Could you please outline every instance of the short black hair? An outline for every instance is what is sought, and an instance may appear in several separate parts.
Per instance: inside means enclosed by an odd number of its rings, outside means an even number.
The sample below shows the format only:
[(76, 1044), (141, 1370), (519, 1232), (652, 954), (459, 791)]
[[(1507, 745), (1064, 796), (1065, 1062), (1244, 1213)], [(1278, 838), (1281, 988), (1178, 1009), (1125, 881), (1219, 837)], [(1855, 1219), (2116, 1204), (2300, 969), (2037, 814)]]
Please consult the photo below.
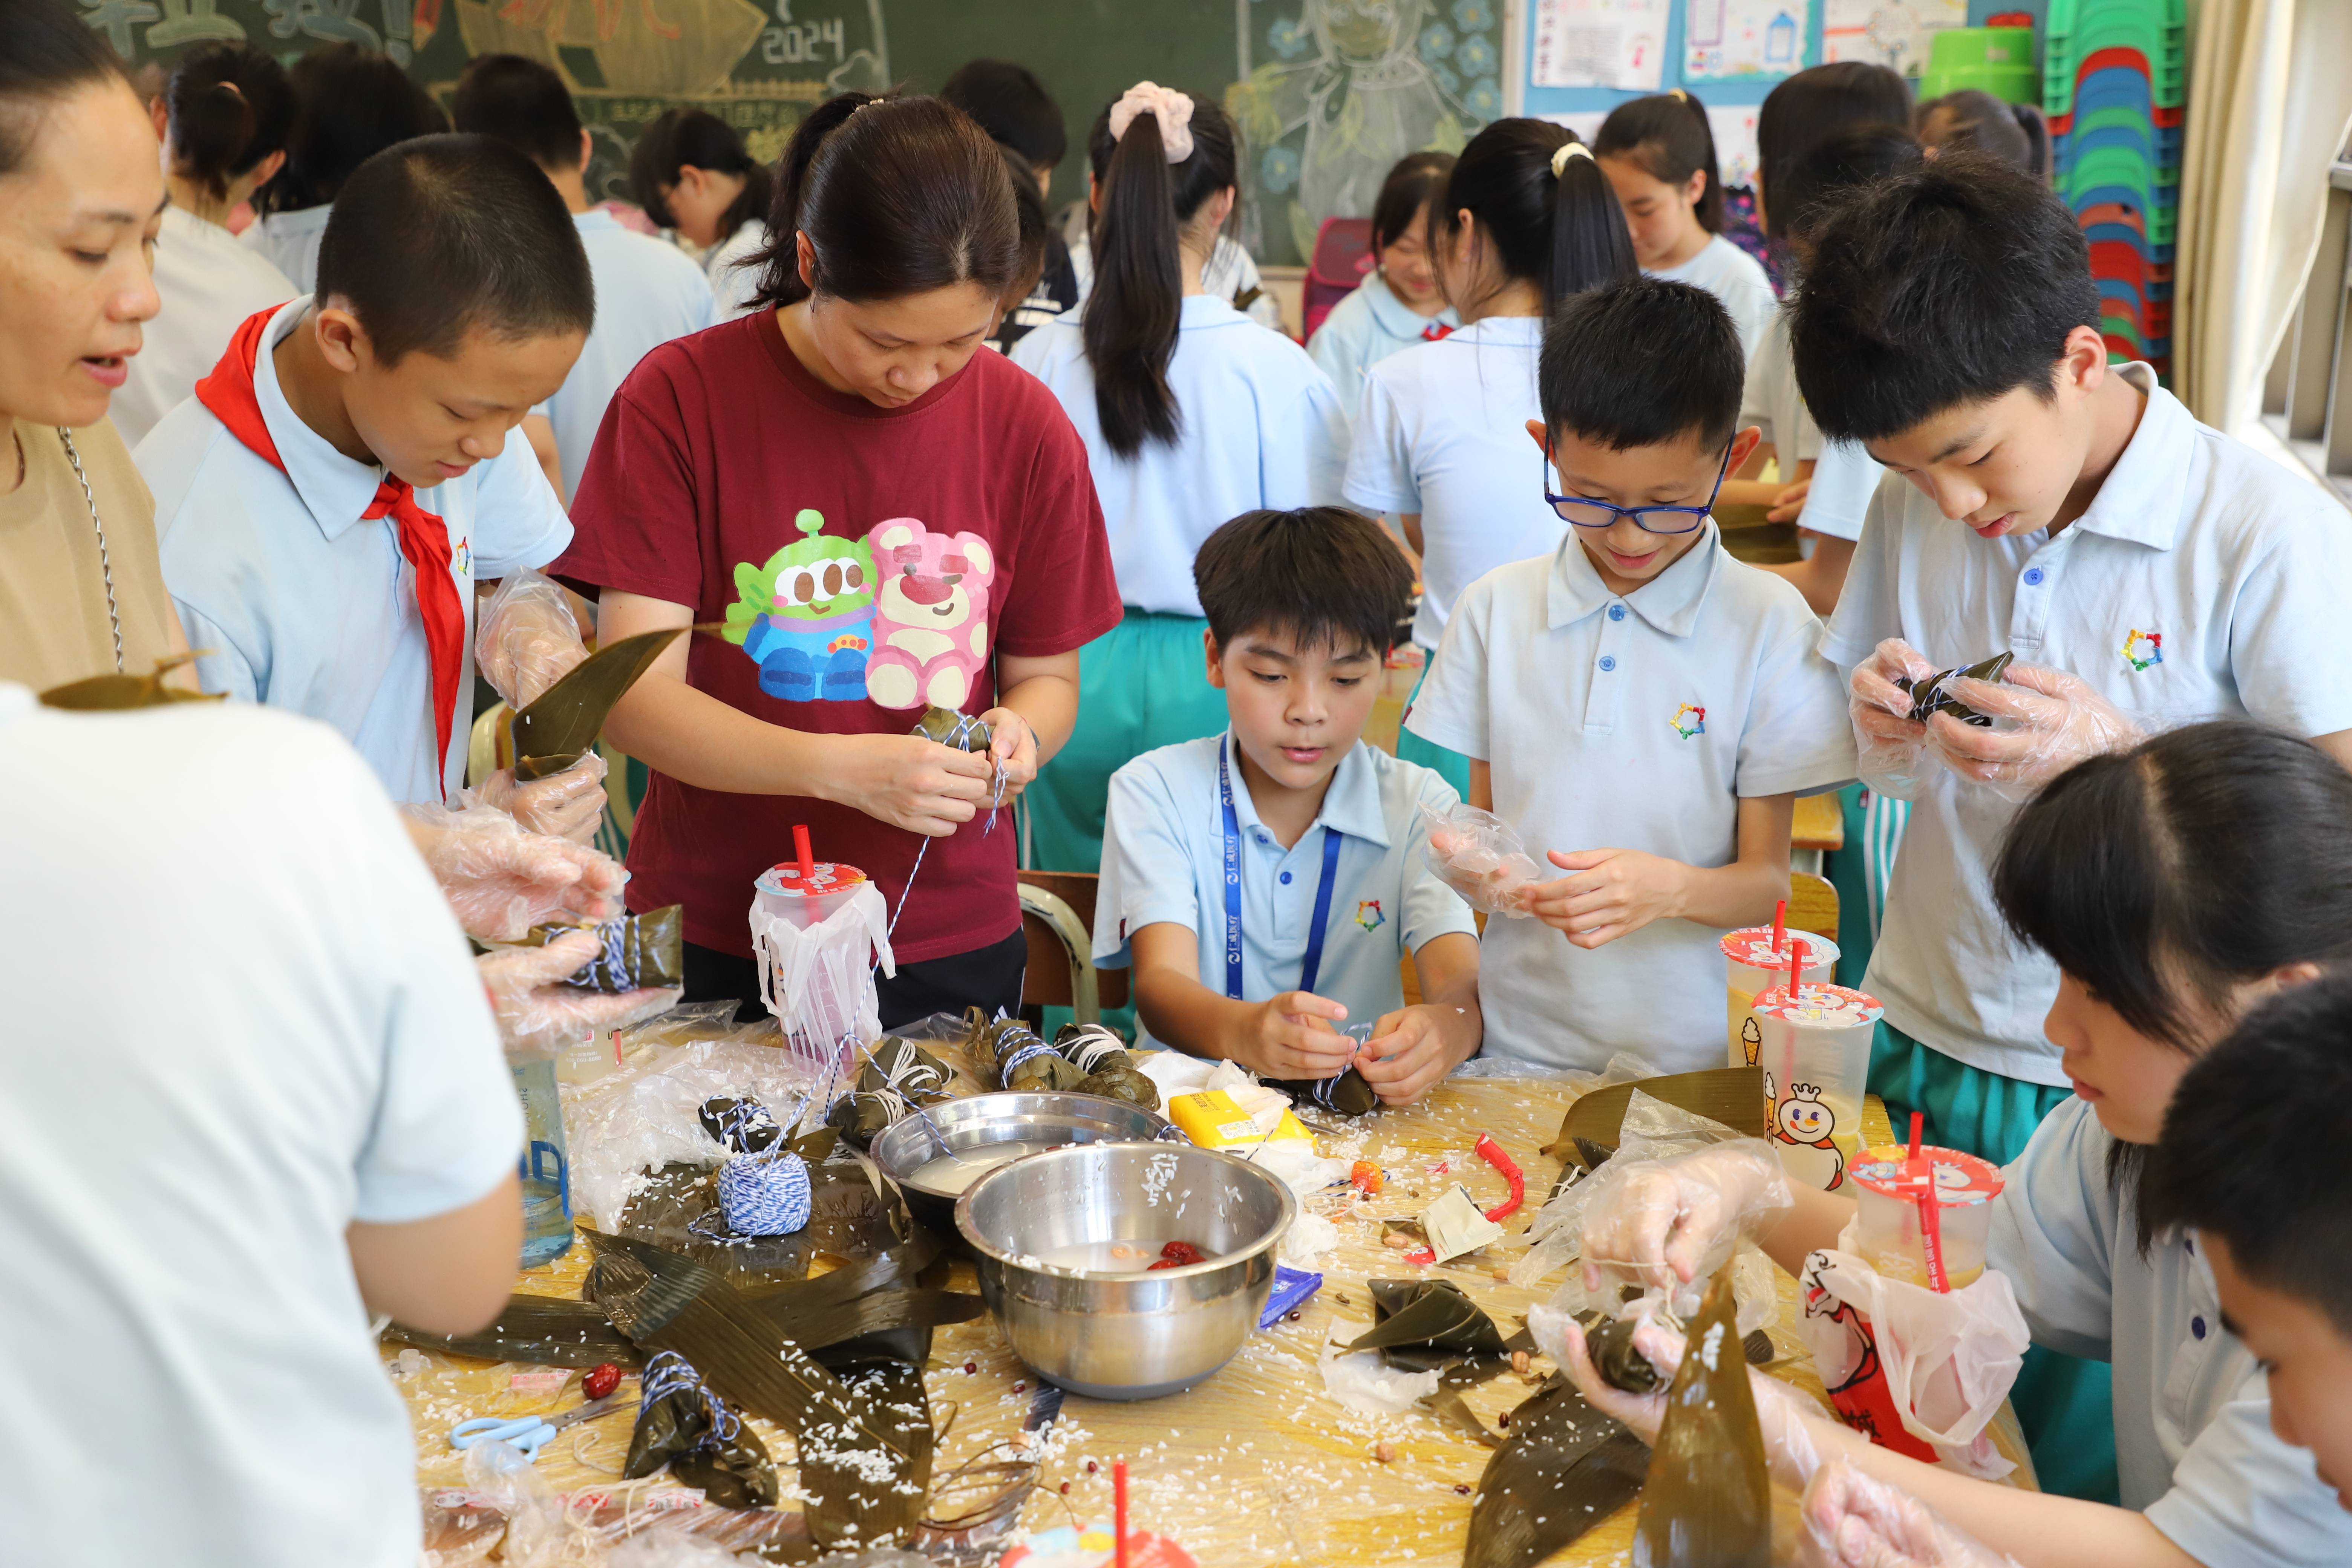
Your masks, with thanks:
[(1832, 202), (1810, 219), (1813, 256), (1788, 302), (1793, 367), (1806, 406), (1825, 437), (1868, 441), (1899, 435), (1956, 407), (1992, 401), (2023, 386), (2045, 401), (2054, 396), (2055, 370), (2072, 331), (2101, 322), (2099, 296), (2090, 272), (2087, 240), (2074, 216), (2046, 184), (1997, 157), (1955, 149)]
[(1736, 329), (1722, 303), (1708, 290), (1676, 281), (1639, 276), (1568, 297), (1546, 325), (1538, 368), (1539, 397), (1546, 427), (1620, 450), (1666, 444), (1694, 434), (1709, 448), (1729, 441), (1737, 427), (1745, 375), (1745, 355)]
[(118, 81), (130, 85), (121, 61), (75, 8), (60, 0), (0, 0), (0, 176), (15, 172), (27, 154), (47, 105), (86, 85)]
[(1824, 205), (1850, 191), (1909, 168), (1923, 159), (1919, 142), (1910, 130), (1900, 124), (1877, 122), (1853, 125), (1826, 134), (1788, 169), (1766, 203), (1768, 228), (1775, 238), (1807, 239)]
[(1000, 143), (1001, 153), (1011, 179), (1019, 222), (1021, 264), (1014, 279), (999, 295), (1008, 310), (1023, 301), (1036, 287), (1047, 267), (1053, 231), (1051, 216), (1036, 184), (1034, 166), (1013, 148)]
[(1221, 649), (1252, 632), (1286, 632), (1302, 647), (1328, 647), (1343, 655), (1360, 649), (1384, 658), (1410, 605), (1413, 577), (1394, 541), (1377, 521), (1342, 507), (1317, 506), (1287, 510), (1262, 510), (1243, 513), (1219, 527), (1199, 548), (1194, 565), (1195, 584), (1204, 615)]
[(2176, 1087), (2158, 1142), (2148, 1157), (2138, 1194), (2143, 1222), (2152, 1231), (2189, 1226), (2225, 1240), (2232, 1262), (2252, 1282), (2304, 1300), (2326, 1314), (2337, 1333), (2352, 1339), (2352, 1165), (2341, 1154), (2352, 1142), (2352, 975), (2339, 970), (2281, 993), (2245, 1016), (2230, 1037), (2193, 1065)]
[(1906, 79), (1883, 64), (1845, 59), (1801, 69), (1773, 87), (1759, 108), (1756, 122), (1759, 189), (1763, 198), (1768, 224), (1776, 238), (1780, 234), (1780, 213), (1794, 215), (1800, 204), (1784, 189), (1799, 165), (1820, 141), (1847, 127), (1865, 123), (1909, 123), (1913, 97)]
[(352, 174), (333, 205), (319, 249), (316, 292), (319, 300), (344, 300), (365, 328), (378, 358), (394, 364), (415, 351), (449, 358), (475, 325), (510, 339), (592, 328), (594, 304), (591, 273), (576, 225), (550, 180), (522, 152), (485, 135), (445, 134), (411, 140), (375, 154)]
[(559, 75), (546, 64), (520, 55), (502, 53), (477, 56), (459, 77), (452, 103), (453, 121), (457, 132), (493, 137), (519, 149), (544, 170), (569, 170), (582, 167), (582, 123), (572, 98)]
[(1375, 202), (1371, 216), (1373, 250), (1376, 254), (1401, 239), (1419, 223), (1433, 195), (1443, 191), (1457, 161), (1453, 154), (1441, 152), (1422, 152), (1407, 154), (1390, 169)]
[(1001, 60), (975, 58), (951, 74), (939, 94), (976, 121), (992, 140), (1018, 153), (1036, 169), (1050, 170), (1058, 164), (1068, 149), (1064, 112), (1033, 72), (1019, 64)]
[(257, 210), (278, 214), (330, 205), (358, 166), (383, 149), (417, 137), (446, 132), (450, 127), (443, 110), (413, 79), (382, 53), (348, 42), (327, 44), (304, 53), (288, 72), (298, 107), (288, 142), (288, 163), (255, 198)]

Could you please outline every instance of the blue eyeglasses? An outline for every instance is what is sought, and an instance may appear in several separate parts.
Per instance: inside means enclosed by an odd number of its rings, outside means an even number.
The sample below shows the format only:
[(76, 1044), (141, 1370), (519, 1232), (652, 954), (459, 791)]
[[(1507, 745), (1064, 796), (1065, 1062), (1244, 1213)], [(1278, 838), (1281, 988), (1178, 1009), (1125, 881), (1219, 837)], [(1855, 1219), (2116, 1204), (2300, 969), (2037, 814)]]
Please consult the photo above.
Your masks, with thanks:
[(1593, 499), (1556, 495), (1549, 488), (1552, 462), (1548, 445), (1543, 452), (1546, 499), (1559, 517), (1575, 527), (1599, 529), (1612, 527), (1619, 517), (1630, 518), (1640, 530), (1653, 534), (1670, 535), (1687, 533), (1701, 527), (1710, 513), (1727, 473), (1731, 443), (1727, 443), (1708, 503), (1699, 506), (1652, 506), (1624, 508)]

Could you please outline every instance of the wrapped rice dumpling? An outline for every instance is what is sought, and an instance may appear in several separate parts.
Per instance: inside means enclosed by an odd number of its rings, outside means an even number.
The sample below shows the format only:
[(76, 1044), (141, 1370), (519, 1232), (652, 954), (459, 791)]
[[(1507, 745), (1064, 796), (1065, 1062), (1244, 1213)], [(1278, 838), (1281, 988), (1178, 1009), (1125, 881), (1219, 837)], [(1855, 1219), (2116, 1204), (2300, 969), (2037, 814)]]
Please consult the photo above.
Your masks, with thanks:
[(511, 725), (516, 779), (521, 783), (543, 778), (575, 764), (593, 745), (613, 708), (686, 627), (673, 627), (643, 633), (604, 645), (514, 715)]
[(1573, 1384), (1556, 1375), (1544, 1388), (1511, 1412), (1505, 1438), (1489, 1459), (1472, 1500), (1472, 1513), (1464, 1560), (1465, 1568), (1524, 1568), (1546, 1561), (1633, 1499), (1641, 1490), (1645, 1452), (1639, 1438), (1619, 1422), (1591, 1408)]
[(1689, 1322), (1685, 1354), (1668, 1393), (1665, 1415), (1650, 1461), (1633, 1545), (1634, 1568), (1769, 1568), (1771, 1510), (1768, 1463), (1738, 1331), (1730, 1267), (1727, 1263), (1710, 1282), (1698, 1312)]
[(531, 929), (522, 945), (541, 945), (574, 929), (592, 929), (604, 943), (604, 952), (566, 979), (565, 985), (615, 994), (646, 987), (664, 988), (683, 985), (682, 906), (673, 906), (639, 915), (627, 915), (587, 928), (545, 925)]
[(1007, 1090), (1025, 1092), (1062, 1092), (1074, 1089), (1087, 1075), (1017, 1018), (1003, 1017), (984, 1023), (977, 1007), (968, 1010), (967, 1021), (973, 1032), (968, 1038), (968, 1051), (982, 1077)]
[(1378, 1349), (1391, 1366), (1412, 1371), (1423, 1371), (1467, 1358), (1507, 1358), (1514, 1349), (1532, 1348), (1532, 1340), (1524, 1333), (1507, 1342), (1491, 1317), (1452, 1281), (1423, 1279), (1367, 1280), (1376, 1319), (1372, 1328), (1345, 1347), (1349, 1352)]
[(761, 1440), (738, 1414), (708, 1389), (691, 1363), (675, 1352), (662, 1351), (648, 1359), (643, 1373), (643, 1394), (623, 1474), (625, 1479), (643, 1479), (667, 1466), (682, 1484), (701, 1489), (709, 1501), (735, 1510), (772, 1507), (780, 1491), (774, 1467)]
[(1269, 1082), (1268, 1086), (1294, 1098), (1344, 1116), (1361, 1116), (1380, 1108), (1377, 1092), (1360, 1072), (1351, 1066), (1335, 1078), (1317, 1080), (1287, 1080)]
[(1956, 678), (1998, 682), (2014, 658), (2012, 653), (2004, 652), (1972, 666), (1942, 672), (1915, 683), (1907, 678), (1897, 677), (1893, 683), (1914, 698), (1909, 718), (1923, 724), (1937, 712), (1947, 712), (1964, 724), (1989, 729), (1994, 721), (1969, 708), (1948, 691), (1948, 683)]
[(1606, 1318), (1587, 1330), (1588, 1347), (1596, 1368), (1611, 1385), (1636, 1394), (1655, 1392), (1662, 1380), (1655, 1367), (1633, 1345), (1633, 1333), (1639, 1325), (1639, 1319)]
[(1072, 1024), (1062, 1026), (1053, 1042), (1054, 1049), (1086, 1075), (1075, 1085), (1075, 1091), (1114, 1099), (1156, 1112), (1162, 1104), (1157, 1085), (1138, 1068), (1119, 1035), (1099, 1025)]
[(79, 711), (123, 710), (173, 703), (225, 700), (225, 694), (210, 694), (163, 683), (166, 675), (199, 657), (194, 653), (181, 653), (158, 660), (149, 674), (109, 673), (51, 688), (39, 694), (40, 705), (58, 710)]
[(890, 1036), (874, 1045), (861, 1067), (855, 1089), (834, 1105), (826, 1121), (854, 1145), (864, 1150), (885, 1130), (913, 1112), (914, 1108), (936, 1103), (952, 1097), (952, 1072), (934, 1056), (908, 1041)]
[(992, 727), (979, 719), (950, 709), (931, 705), (927, 710), (912, 732), (948, 746), (969, 752), (986, 752), (992, 741)]

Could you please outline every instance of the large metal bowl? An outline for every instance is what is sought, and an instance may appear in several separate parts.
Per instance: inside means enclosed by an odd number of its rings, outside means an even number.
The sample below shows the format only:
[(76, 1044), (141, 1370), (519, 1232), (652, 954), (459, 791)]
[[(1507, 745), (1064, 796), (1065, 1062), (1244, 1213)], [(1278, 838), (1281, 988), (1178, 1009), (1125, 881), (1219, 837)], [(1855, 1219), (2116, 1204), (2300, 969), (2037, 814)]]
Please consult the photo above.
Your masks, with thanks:
[[(1032, 1154), (982, 1175), (956, 1204), (955, 1226), (975, 1256), (982, 1295), (1017, 1354), (1040, 1375), (1070, 1391), (1102, 1399), (1136, 1400), (1174, 1394), (1208, 1377), (1228, 1362), (1256, 1326), (1274, 1281), (1276, 1247), (1297, 1215), (1297, 1202), (1281, 1180), (1241, 1158), (1188, 1144), (1095, 1143)], [(1152, 1253), (1172, 1239), (1199, 1246), (1206, 1261), (1152, 1272), (1082, 1274), (1045, 1266), (1037, 1256), (1066, 1246), (1121, 1241), (1145, 1242)]]
[(997, 1092), (942, 1102), (927, 1108), (929, 1124), (922, 1115), (908, 1116), (876, 1137), (869, 1152), (878, 1166), (903, 1190), (911, 1215), (946, 1237), (954, 1236), (954, 1209), (960, 1194), (916, 1184), (912, 1174), (942, 1155), (1013, 1141), (1074, 1144), (1124, 1141), (1146, 1142), (1182, 1136), (1166, 1119), (1129, 1103), (1101, 1096), (1067, 1093)]

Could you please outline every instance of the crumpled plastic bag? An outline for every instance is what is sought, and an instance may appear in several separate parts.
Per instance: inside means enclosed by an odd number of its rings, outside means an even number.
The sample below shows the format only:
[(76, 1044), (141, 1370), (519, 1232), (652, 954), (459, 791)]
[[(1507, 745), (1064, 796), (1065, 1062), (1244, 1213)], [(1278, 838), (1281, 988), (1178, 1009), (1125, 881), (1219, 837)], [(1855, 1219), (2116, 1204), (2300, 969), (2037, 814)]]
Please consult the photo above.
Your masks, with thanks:
[[(1884, 1278), (1853, 1250), (1822, 1249), (1809, 1256), (1800, 1283), (1801, 1327), (1832, 1403), (1845, 1421), (1895, 1451), (1987, 1479), (2000, 1479), (2017, 1467), (2001, 1456), (1987, 1432), (2015, 1381), (2031, 1338), (2008, 1277), (1990, 1268), (1966, 1287), (1946, 1293)], [(1853, 1247), (1859, 1221), (1840, 1237), (1841, 1248)]]
[(607, 855), (567, 839), (527, 831), (511, 815), (490, 805), (463, 799), (456, 808), (436, 803), (413, 803), (400, 806), (420, 854), (467, 934), (483, 942), (519, 942), (534, 925), (591, 923), (619, 916), (626, 872)]
[(1492, 915), (1526, 916), (1530, 889), (1543, 880), (1543, 872), (1515, 829), (1499, 816), (1464, 803), (1441, 813), (1424, 802), (1419, 808), (1427, 835), (1423, 855), (1427, 867), (1477, 910)]
[(749, 917), (762, 998), (794, 1050), (814, 1063), (838, 1064), (844, 1041), (872, 1041), (882, 1035), (873, 967), (877, 961), (884, 973), (896, 976), (896, 966), (888, 934), (889, 914), (882, 894), (873, 883), (860, 883), (844, 902), (814, 925), (800, 928), (756, 897)]
[(1798, 1568), (2018, 1568), (2014, 1559), (1982, 1543), (1912, 1495), (1862, 1472), (1840, 1458), (1819, 1468), (1807, 1488), (1800, 1512), (1800, 1536), (1794, 1562)]

